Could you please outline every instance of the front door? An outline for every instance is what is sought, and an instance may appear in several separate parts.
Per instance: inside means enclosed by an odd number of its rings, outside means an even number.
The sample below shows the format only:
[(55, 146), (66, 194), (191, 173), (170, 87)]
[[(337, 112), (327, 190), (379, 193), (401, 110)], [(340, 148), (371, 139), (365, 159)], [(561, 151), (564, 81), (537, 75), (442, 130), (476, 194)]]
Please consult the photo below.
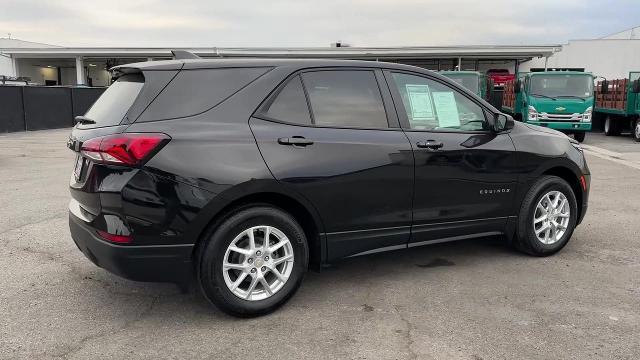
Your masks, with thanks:
[(443, 81), (418, 74), (389, 71), (385, 73), (393, 94), (400, 120), (412, 144), (415, 158), (415, 191), (413, 209), (413, 224), (410, 244), (497, 234), (503, 231), (507, 217), (515, 214), (513, 203), (516, 183), (515, 166), (515, 148), (508, 134), (498, 134), (489, 129), (487, 118), (489, 113), (477, 100)]
[(291, 77), (249, 122), (266, 163), (276, 179), (308, 199), (320, 213), (326, 232), (328, 261), (365, 252), (406, 246), (411, 229), (411, 205), (413, 193), (413, 156), (410, 143), (398, 124), (387, 86), (380, 90), (378, 79), (384, 80), (379, 70), (336, 70), (308, 71)]

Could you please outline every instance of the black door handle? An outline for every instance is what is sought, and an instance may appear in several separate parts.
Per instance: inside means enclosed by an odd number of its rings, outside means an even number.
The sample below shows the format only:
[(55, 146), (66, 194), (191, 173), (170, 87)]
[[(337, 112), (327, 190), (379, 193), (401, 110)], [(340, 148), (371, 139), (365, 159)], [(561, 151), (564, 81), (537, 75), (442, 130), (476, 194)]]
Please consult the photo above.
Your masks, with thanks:
[(278, 143), (282, 145), (302, 146), (302, 147), (310, 145), (314, 144), (313, 143), (313, 141), (300, 136), (293, 136), (295, 137), (280, 138), (278, 139)]
[(418, 141), (416, 144), (418, 148), (425, 148), (433, 150), (437, 150), (443, 147), (444, 145), (442, 142), (433, 140), (429, 140), (427, 141)]

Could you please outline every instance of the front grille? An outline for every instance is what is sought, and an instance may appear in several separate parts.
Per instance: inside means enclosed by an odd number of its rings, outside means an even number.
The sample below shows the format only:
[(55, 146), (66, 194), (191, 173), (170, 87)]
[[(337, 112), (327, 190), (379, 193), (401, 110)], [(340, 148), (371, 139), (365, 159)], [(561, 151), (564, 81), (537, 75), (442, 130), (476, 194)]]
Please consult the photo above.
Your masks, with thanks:
[(564, 122), (573, 121), (580, 122), (583, 118), (583, 114), (578, 113), (568, 114), (551, 114), (544, 112), (543, 112), (539, 114), (539, 121), (566, 121)]

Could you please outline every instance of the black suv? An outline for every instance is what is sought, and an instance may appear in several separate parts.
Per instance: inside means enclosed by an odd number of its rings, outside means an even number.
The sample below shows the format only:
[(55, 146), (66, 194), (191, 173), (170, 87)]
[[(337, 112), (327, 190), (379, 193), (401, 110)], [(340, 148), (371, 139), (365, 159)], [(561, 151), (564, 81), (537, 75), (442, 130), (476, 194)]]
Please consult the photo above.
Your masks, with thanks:
[(70, 230), (77, 247), (96, 265), (132, 280), (188, 283), (194, 275), (205, 296), (225, 312), (240, 316), (260, 315), (276, 309), (294, 294), (308, 268), (316, 269), (342, 258), (445, 241), (501, 235), (520, 250), (539, 257), (552, 254), (564, 247), (587, 210), (590, 175), (581, 148), (575, 141), (553, 130), (516, 122), (462, 87), (440, 75), (415, 67), (389, 63), (343, 60), (215, 59), (157, 61), (118, 66), (112, 70), (115, 81), (72, 130), (68, 146), (78, 154), (71, 179)]

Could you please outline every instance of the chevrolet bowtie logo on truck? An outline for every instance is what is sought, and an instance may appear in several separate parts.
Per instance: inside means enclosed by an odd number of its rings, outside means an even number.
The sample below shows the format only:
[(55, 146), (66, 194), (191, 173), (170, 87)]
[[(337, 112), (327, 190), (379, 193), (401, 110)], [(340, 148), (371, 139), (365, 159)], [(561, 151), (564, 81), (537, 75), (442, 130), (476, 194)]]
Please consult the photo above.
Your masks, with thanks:
[(555, 110), (559, 111), (563, 111), (567, 109), (566, 108), (561, 106), (560, 107), (556, 107)]

